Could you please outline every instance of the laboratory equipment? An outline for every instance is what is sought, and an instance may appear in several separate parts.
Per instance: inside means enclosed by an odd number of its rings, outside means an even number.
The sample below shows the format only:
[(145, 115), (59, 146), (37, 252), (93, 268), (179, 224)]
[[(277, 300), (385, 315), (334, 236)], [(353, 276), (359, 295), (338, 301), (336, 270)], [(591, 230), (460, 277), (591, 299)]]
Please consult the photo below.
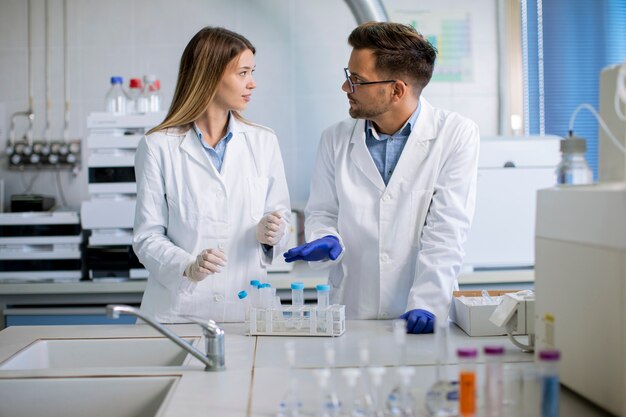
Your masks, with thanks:
[(276, 417), (299, 417), (303, 405), (299, 397), (298, 385), (298, 381), (294, 372), (296, 356), (295, 344), (292, 340), (285, 343), (285, 352), (288, 365), (289, 374), (287, 379), (288, 383), (287, 391), (279, 404), (279, 409)]
[(97, 112), (90, 114), (87, 119), (88, 136), (87, 141), (89, 152), (87, 163), (87, 184), (90, 199), (81, 204), (81, 220), (83, 228), (91, 232), (86, 250), (87, 256), (87, 268), (90, 278), (145, 279), (149, 274), (138, 260), (132, 249), (132, 232), (135, 214), (136, 196), (136, 186), (134, 168), (134, 158), (137, 145), (147, 130), (156, 125), (163, 119), (165, 113), (156, 113), (141, 115), (115, 115), (107, 113)]
[(624, 267), (626, 260), (626, 183), (601, 183), (587, 186), (554, 188), (539, 191), (538, 196), (536, 237), (537, 257), (535, 270), (536, 318), (535, 322), (537, 350), (560, 348), (561, 353), (560, 368), (560, 382), (616, 416), (626, 417), (626, 368), (623, 364), (626, 356), (626, 304), (624, 296)]
[(499, 417), (503, 415), (503, 377), (502, 358), (504, 354), (504, 346), (485, 346), (483, 351), (486, 357), (485, 372), (486, 377), (484, 391), (484, 395), (485, 417)]
[(121, 115), (127, 113), (128, 97), (126, 93), (123, 88), (123, 78), (119, 76), (112, 76), (110, 80), (111, 87), (107, 93), (105, 99), (105, 107), (107, 112), (113, 114)]
[(322, 331), (318, 325), (317, 316), (317, 307), (314, 305), (304, 305), (302, 308), (302, 326), (299, 330), (291, 325), (291, 306), (282, 306), (275, 303), (268, 308), (258, 307), (252, 307), (250, 310), (250, 324), (249, 335), (274, 335), (278, 336), (283, 335), (321, 336), (332, 337), (341, 336), (345, 331), (345, 305), (332, 305), (327, 309), (326, 322)]
[(338, 396), (331, 383), (330, 384), (331, 376), (331, 371), (327, 368), (319, 369), (314, 371), (318, 383), (318, 387), (320, 394), (320, 401), (316, 417), (338, 417), (340, 414), (341, 407)]
[(368, 343), (366, 339), (359, 341), (359, 362), (360, 366), (359, 369), (361, 378), (357, 390), (357, 400), (360, 405), (361, 403), (361, 416), (373, 416), (375, 413), (375, 404), (372, 392), (372, 384), (367, 369), (370, 363), (370, 352)]
[[(626, 180), (626, 159), (623, 152), (619, 152), (619, 145), (623, 148), (626, 144), (626, 108), (626, 84), (624, 78), (626, 74), (626, 62), (620, 64), (608, 66), (601, 71), (600, 82), (599, 113), (608, 131), (612, 133), (613, 137), (603, 128), (599, 129), (598, 142), (598, 177), (600, 182), (621, 181)], [(617, 146), (612, 140), (618, 141)]]
[(244, 319), (244, 323), (246, 324), (246, 329), (250, 328), (249, 327), (249, 323), (250, 301), (250, 297), (248, 296), (248, 292), (244, 290), (242, 290), (237, 294), (238, 298), (240, 301), (240, 306), (242, 310), (242, 315)]
[(567, 138), (560, 141), (560, 149), (562, 156), (561, 161), (556, 169), (557, 184), (579, 185), (582, 184), (589, 184), (593, 182), (593, 174), (587, 163), (585, 156), (586, 148), (586, 140), (582, 138), (574, 136), (568, 136)]
[(333, 371), (335, 363), (335, 350), (333, 344), (330, 342), (324, 342), (324, 356), (326, 367), (316, 372), (316, 375), (318, 379), (319, 391), (321, 394), (321, 399), (318, 413), (319, 417), (338, 417), (341, 413), (341, 405), (336, 388), (335, 379)]
[(393, 416), (397, 416), (402, 415), (407, 404), (412, 401), (409, 391), (405, 387), (405, 380), (408, 371), (403, 371), (406, 367), (406, 321), (403, 319), (397, 319), (392, 321), (392, 328), (394, 341), (397, 351), (398, 363), (396, 368), (397, 372), (397, 382), (388, 395), (386, 405), (387, 413)]
[(304, 283), (300, 282), (294, 282), (291, 284), (292, 296), (291, 317), (291, 325), (299, 331), (302, 327), (304, 317), (302, 313), (302, 308), (304, 305)]
[(320, 284), (316, 286), (317, 294), (317, 299), (316, 314), (317, 318), (318, 328), (320, 332), (326, 332), (328, 325), (330, 312), (329, 308), (330, 302), (330, 286), (325, 284)]
[(83, 239), (79, 216), (77, 212), (52, 211), (54, 212), (34, 212), (0, 213), (0, 281), (79, 281), (82, 275), (81, 246)]
[(259, 280), (251, 280), (250, 282), (249, 293), (250, 299), (249, 304), (250, 308), (257, 307), (259, 307), (258, 303), (259, 297), (259, 292), (258, 292), (260, 284), (261, 284)]
[[(495, 309), (489, 318), (489, 321), (499, 327), (506, 329), (506, 333), (512, 343), (521, 349), (526, 352), (533, 352), (535, 345), (535, 334), (533, 317), (535, 308), (535, 293), (529, 289), (517, 292), (509, 292), (504, 294), (502, 301)], [(526, 344), (516, 339), (513, 335), (519, 333), (528, 333), (528, 342)]]
[(145, 112), (160, 112), (162, 109), (162, 105), (160, 93), (160, 82), (155, 75), (150, 74), (144, 76), (144, 84), (143, 95), (142, 100), (144, 100)]
[(386, 371), (386, 369), (382, 367), (369, 367), (368, 372), (371, 377), (371, 397), (373, 401), (372, 407), (374, 411), (372, 415), (376, 417), (380, 417), (384, 416), (384, 410), (385, 402), (381, 399), (382, 387), (382, 379)]
[(476, 206), (474, 218), (465, 247), (464, 269), (477, 271), (498, 268), (529, 268), (534, 264), (534, 234), (536, 195), (537, 190), (555, 185), (554, 171), (559, 161), (559, 136), (503, 137), (482, 137), (478, 164)]
[(558, 368), (558, 362), (560, 358), (560, 352), (557, 350), (541, 350), (538, 355), (540, 367), (541, 393), (541, 417), (559, 417), (559, 398), (560, 388)]
[(459, 363), (459, 417), (472, 417), (476, 415), (477, 408), (476, 405), (476, 390), (477, 386), (476, 375), (476, 364), (477, 350), (474, 348), (459, 348), (457, 351), (457, 356)]
[(437, 318), (435, 324), (436, 369), (435, 382), (426, 393), (425, 406), (432, 417), (452, 417), (458, 415), (458, 381), (450, 379), (448, 371), (448, 363), (449, 345), (448, 340), (449, 332), (449, 328), (447, 320)]
[(129, 84), (127, 112), (130, 114), (137, 113), (141, 113), (140, 108), (141, 104), (140, 104), (142, 92), (142, 82), (140, 78), (131, 78)]
[(344, 415), (351, 417), (362, 417), (366, 415), (366, 406), (363, 402), (363, 398), (359, 394), (357, 385), (361, 376), (361, 371), (356, 368), (347, 368), (342, 370), (342, 373), (345, 379), (348, 390), (347, 399), (344, 408), (345, 410)]

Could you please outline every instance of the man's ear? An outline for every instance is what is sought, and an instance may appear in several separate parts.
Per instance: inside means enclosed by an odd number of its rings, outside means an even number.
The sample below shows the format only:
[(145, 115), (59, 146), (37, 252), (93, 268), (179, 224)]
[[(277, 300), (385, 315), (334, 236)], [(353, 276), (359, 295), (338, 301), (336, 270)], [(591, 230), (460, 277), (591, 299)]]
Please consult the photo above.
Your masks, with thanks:
[(410, 88), (407, 84), (402, 81), (399, 80), (394, 83), (393, 91), (392, 93), (394, 100), (402, 100), (406, 95), (410, 93)]

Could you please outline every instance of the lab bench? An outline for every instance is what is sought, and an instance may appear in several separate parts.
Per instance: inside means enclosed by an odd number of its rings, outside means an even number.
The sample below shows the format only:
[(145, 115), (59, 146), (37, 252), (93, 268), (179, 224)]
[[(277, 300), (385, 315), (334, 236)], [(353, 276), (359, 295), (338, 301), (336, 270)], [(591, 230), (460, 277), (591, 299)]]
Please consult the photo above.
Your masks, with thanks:
[[(89, 368), (72, 368), (1, 370), (2, 364), (17, 352), (23, 350), (37, 340), (104, 339), (110, 342), (119, 339), (161, 337), (156, 331), (146, 325), (68, 326), (14, 326), (0, 332), (0, 383), (5, 387), (30, 383), (85, 379), (83, 384), (91, 384), (116, 378), (130, 386), (140, 384), (131, 378), (175, 378), (176, 382), (160, 405), (158, 416), (275, 416), (280, 402), (288, 387), (288, 376), (291, 371), (298, 381), (298, 395), (302, 405), (303, 415), (315, 415), (321, 394), (314, 375), (325, 366), (324, 347), (327, 342), (333, 345), (336, 353), (333, 371), (339, 398), (346, 405), (349, 392), (342, 375), (342, 369), (359, 366), (359, 349), (365, 340), (369, 349), (371, 366), (385, 367), (386, 371), (380, 392), (386, 395), (396, 383), (396, 368), (399, 358), (398, 349), (394, 347), (391, 321), (346, 321), (346, 333), (337, 338), (303, 337), (245, 336), (243, 323), (222, 324), (226, 337), (226, 371), (206, 373), (202, 364), (193, 357), (179, 366), (109, 367), (105, 365)], [(449, 327), (449, 356), (451, 376), (459, 372), (454, 352), (460, 347), (473, 347), (481, 351), (485, 345), (505, 345), (504, 367), (518, 370), (523, 376), (524, 388), (520, 398), (526, 405), (518, 416), (522, 417), (539, 415), (537, 407), (539, 391), (537, 384), (532, 383), (535, 368), (532, 355), (524, 353), (512, 346), (505, 337), (470, 338), (453, 324)], [(411, 384), (411, 392), (416, 400), (417, 417), (426, 415), (423, 408), (426, 391), (435, 381), (435, 363), (436, 347), (434, 334), (424, 335), (407, 335), (405, 364), (414, 371)], [(607, 415), (603, 411), (566, 388), (561, 387), (560, 399), (561, 415), (571, 417), (590, 417)], [(87, 414), (98, 415), (104, 413), (95, 402), (96, 388), (86, 388), (87, 394), (78, 399), (70, 392), (49, 399), (47, 406), (48, 415), (54, 415), (55, 410), (70, 410), (73, 401), (81, 401)], [(203, 334), (198, 326), (187, 324), (166, 326), (180, 336), (198, 339)], [(293, 342), (296, 350), (295, 366), (289, 371), (284, 348), (287, 341)], [(479, 353), (477, 370), (478, 376), (478, 404), (481, 404), (484, 356)], [(20, 406), (10, 405), (11, 397), (0, 401), (0, 414)], [(121, 408), (127, 403), (123, 393), (110, 402)]]

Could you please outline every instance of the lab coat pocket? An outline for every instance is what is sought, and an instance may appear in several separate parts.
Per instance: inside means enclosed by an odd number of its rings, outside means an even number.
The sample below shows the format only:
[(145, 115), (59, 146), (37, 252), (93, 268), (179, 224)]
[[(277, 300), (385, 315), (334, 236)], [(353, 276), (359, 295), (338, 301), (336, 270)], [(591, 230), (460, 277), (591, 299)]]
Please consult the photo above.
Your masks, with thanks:
[(427, 215), (432, 201), (433, 194), (433, 190), (414, 190), (411, 194), (412, 209), (411, 214), (415, 220), (413, 244), (415, 246), (420, 246), (420, 242)]
[(264, 215), (265, 205), (269, 183), (269, 179), (265, 177), (251, 177), (248, 179), (249, 187), (249, 191), (250, 212), (252, 219), (256, 222), (260, 221), (263, 215)]

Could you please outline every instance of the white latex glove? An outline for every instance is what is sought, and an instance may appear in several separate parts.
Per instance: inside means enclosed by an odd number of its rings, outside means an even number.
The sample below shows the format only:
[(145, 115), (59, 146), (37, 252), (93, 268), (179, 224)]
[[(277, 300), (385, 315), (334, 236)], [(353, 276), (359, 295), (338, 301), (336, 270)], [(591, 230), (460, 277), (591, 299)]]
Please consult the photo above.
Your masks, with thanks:
[(286, 224), (282, 217), (281, 213), (278, 211), (274, 211), (264, 216), (257, 225), (256, 232), (256, 237), (259, 242), (270, 246), (274, 246), (279, 243), (284, 234), (285, 230)]
[(197, 257), (195, 261), (189, 264), (185, 270), (184, 275), (192, 281), (197, 282), (204, 280), (209, 275), (220, 272), (220, 266), (226, 266), (227, 258), (224, 252), (218, 249), (212, 249), (204, 249)]

